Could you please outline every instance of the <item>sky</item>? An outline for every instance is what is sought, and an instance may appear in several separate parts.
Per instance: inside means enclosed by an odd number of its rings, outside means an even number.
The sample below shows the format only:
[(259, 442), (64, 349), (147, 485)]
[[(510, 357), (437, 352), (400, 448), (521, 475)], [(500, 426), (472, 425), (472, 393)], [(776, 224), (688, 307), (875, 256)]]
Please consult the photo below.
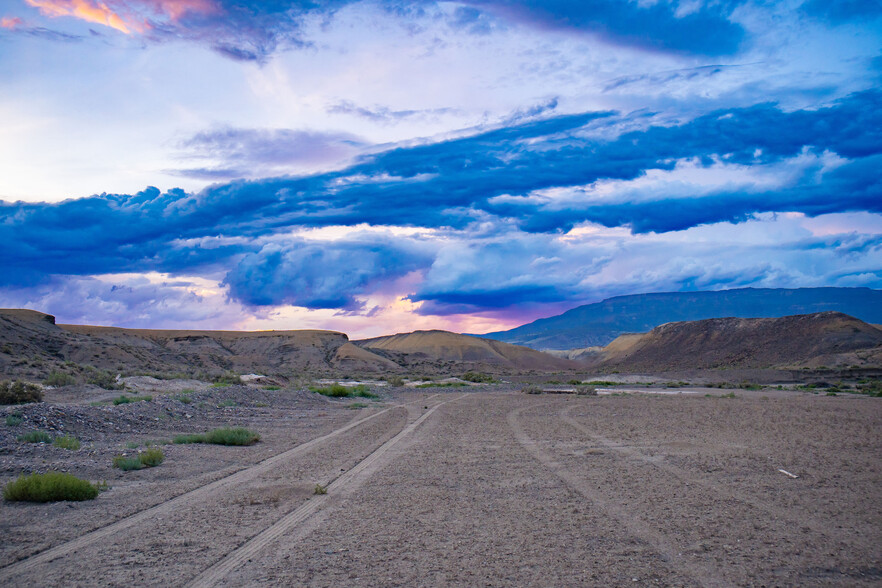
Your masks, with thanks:
[(31, 308), (56, 315), (58, 322), (145, 328), (275, 329), (321, 328), (342, 331), (355, 338), (433, 328), (476, 333), (501, 330), (616, 295), (755, 287), (882, 287), (882, 3), (878, 0), (466, 0), (459, 2), (375, 0), (0, 0), (0, 306)]

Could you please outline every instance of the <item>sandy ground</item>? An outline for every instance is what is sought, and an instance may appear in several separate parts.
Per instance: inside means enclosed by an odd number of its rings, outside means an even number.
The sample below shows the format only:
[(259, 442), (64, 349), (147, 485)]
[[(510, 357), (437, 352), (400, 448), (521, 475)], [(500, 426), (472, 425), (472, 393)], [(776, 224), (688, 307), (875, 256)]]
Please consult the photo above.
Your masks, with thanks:
[[(0, 477), (5, 482), (27, 468), (48, 469), (60, 466), (90, 479), (108, 479), (112, 488), (90, 503), (0, 504), (0, 585), (120, 586), (124, 585), (201, 586), (219, 585), (392, 586), (478, 585), (595, 586), (877, 586), (882, 584), (882, 510), (877, 499), (882, 473), (882, 399), (845, 395), (826, 397), (794, 392), (738, 391), (734, 399), (702, 394), (596, 396), (526, 395), (497, 384), (463, 389), (383, 390), (381, 399), (355, 411), (347, 408), (353, 401), (329, 401), (302, 392), (237, 390), (196, 392), (190, 405), (177, 407), (167, 398), (137, 407), (80, 407), (76, 418), (88, 423), (94, 410), (117, 428), (83, 428), (88, 446), (74, 453), (48, 446), (25, 447), (4, 433)], [(165, 445), (167, 459), (160, 467), (125, 473), (109, 469), (109, 458), (132, 436), (156, 437), (224, 423), (251, 426), (265, 437), (252, 448)], [(237, 399), (237, 407), (216, 408), (223, 395)], [(316, 483), (327, 485), (327, 495), (313, 494)], [(151, 417), (158, 410), (171, 417)], [(182, 410), (192, 417), (174, 418)]]

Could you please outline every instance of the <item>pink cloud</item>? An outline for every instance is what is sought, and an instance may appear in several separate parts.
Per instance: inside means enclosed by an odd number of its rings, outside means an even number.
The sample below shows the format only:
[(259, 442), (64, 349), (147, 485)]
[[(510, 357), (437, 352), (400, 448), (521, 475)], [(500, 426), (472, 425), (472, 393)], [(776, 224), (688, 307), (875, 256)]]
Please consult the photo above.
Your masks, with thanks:
[(212, 13), (220, 9), (212, 0), (37, 0), (25, 0), (29, 5), (38, 8), (44, 16), (55, 17), (67, 16), (110, 27), (126, 34), (142, 33), (152, 28), (150, 19), (158, 19), (173, 23), (188, 13)]
[(0, 28), (12, 30), (23, 25), (24, 23), (23, 19), (16, 17), (2, 17), (0, 20)]

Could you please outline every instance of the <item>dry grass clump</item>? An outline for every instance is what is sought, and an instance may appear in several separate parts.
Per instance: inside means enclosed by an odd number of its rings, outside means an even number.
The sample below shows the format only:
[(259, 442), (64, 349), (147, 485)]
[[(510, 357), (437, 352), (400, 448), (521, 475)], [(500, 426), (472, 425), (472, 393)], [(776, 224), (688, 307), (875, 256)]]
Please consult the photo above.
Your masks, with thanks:
[(164, 461), (164, 454), (162, 450), (154, 447), (146, 450), (136, 455), (132, 456), (118, 455), (113, 460), (113, 466), (124, 471), (129, 471), (158, 466)]
[(233, 446), (245, 446), (252, 445), (260, 441), (260, 435), (247, 429), (239, 427), (240, 428), (221, 428), (213, 430), (203, 434), (187, 434), (174, 437), (173, 442), (177, 444), (204, 443)]
[(67, 435), (67, 436), (58, 437), (53, 441), (53, 445), (57, 447), (69, 450), (78, 450), (81, 446), (81, 442), (75, 437)]
[(50, 472), (43, 474), (37, 474), (23, 475), (6, 485), (3, 491), (4, 498), (9, 501), (51, 502), (60, 501), (76, 501), (91, 500), (98, 496), (99, 490), (98, 486), (67, 473), (59, 472)]
[(31, 443), (52, 443), (52, 437), (47, 433), (43, 431), (33, 431), (22, 435), (18, 436), (18, 441), (26, 442)]

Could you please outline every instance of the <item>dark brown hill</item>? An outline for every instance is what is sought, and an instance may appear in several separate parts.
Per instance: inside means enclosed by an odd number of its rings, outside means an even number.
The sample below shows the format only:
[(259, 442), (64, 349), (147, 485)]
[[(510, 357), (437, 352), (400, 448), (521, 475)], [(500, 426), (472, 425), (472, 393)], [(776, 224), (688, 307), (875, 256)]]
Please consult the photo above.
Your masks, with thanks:
[(488, 371), (512, 370), (523, 371), (553, 371), (570, 370), (580, 367), (577, 363), (549, 355), (526, 347), (439, 330), (431, 330), (400, 334), (356, 341), (357, 345), (372, 352), (386, 357), (405, 367), (426, 369), (431, 368), (440, 369), (445, 366), (461, 364), (472, 369)]
[(836, 311), (776, 318), (725, 318), (663, 324), (644, 334), (623, 335), (602, 349), (584, 354), (579, 358), (593, 367), (631, 372), (665, 372), (683, 370), (742, 368), (762, 369), (773, 368), (811, 367), (876, 363), (882, 355), (882, 330), (855, 318)]

